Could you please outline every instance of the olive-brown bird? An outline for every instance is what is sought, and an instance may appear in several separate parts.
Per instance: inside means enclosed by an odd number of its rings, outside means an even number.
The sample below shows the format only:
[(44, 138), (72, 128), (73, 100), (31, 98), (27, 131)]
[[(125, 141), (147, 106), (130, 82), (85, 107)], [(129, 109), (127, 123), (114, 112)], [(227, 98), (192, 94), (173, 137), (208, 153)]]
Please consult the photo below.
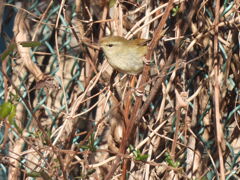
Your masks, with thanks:
[(142, 72), (145, 56), (147, 52), (147, 48), (146, 43), (150, 40), (142, 39), (128, 40), (122, 37), (118, 36), (108, 36), (110, 37), (105, 37), (100, 40), (100, 45), (104, 52), (110, 65), (115, 69), (120, 72), (125, 73), (132, 75), (136, 75)]

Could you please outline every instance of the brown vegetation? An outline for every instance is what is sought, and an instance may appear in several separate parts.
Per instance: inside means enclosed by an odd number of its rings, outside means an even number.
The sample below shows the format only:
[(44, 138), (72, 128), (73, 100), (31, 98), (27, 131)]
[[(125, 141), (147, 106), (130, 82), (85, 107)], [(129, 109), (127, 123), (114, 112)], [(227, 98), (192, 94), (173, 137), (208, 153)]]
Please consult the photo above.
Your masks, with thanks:
[[(2, 69), (2, 83), (4, 88), (0, 89), (3, 101), (9, 102), (9, 106), (17, 109), (13, 116), (3, 116), (1, 106), (0, 111), (2, 140), (1, 145), (1, 163), (8, 170), (8, 179), (24, 179), (31, 177), (42, 179), (188, 179), (240, 179), (239, 163), (240, 159), (240, 99), (239, 95), (240, 75), (240, 30), (239, 0), (226, 1), (172, 0), (167, 1), (153, 0), (98, 0), (40, 1), (36, 4), (34, 0), (22, 2), (22, 7), (0, 0), (0, 13), (3, 26), (7, 26), (14, 13), (18, 9), (13, 26), (14, 38), (3, 31), (6, 49), (1, 55)], [(142, 38), (151, 40), (148, 45), (147, 63), (140, 75), (135, 76), (118, 73), (114, 77), (113, 72), (98, 44), (100, 38), (110, 35), (123, 36), (128, 39)], [(10, 13), (3, 18), (4, 7)]]

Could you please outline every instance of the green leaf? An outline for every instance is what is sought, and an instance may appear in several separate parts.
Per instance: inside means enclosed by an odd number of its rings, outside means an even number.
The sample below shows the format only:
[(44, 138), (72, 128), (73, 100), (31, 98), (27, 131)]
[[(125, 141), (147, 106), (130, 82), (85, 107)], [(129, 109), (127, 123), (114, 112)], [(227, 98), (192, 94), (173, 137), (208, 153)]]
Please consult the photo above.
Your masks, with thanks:
[(146, 161), (148, 157), (148, 154), (140, 154), (142, 155), (138, 155), (135, 159), (141, 161)]
[(92, 133), (87, 142), (87, 144), (83, 145), (82, 145), (79, 147), (85, 150), (89, 150), (93, 152), (95, 152), (97, 150), (97, 146), (95, 144), (94, 133)]
[[(12, 124), (13, 124), (13, 119), (15, 118), (16, 114), (16, 106), (12, 104), (11, 105), (11, 111), (10, 111), (8, 119), (11, 125)], [(11, 123), (11, 122), (12, 122), (12, 123)]]
[(13, 52), (16, 47), (16, 44), (15, 43), (11, 43), (8, 47), (1, 55), (1, 60), (3, 60), (9, 55)]
[(116, 4), (116, 0), (110, 0), (109, 3), (109, 8), (111, 8)]
[(23, 41), (25, 42), (20, 42), (20, 44), (24, 47), (33, 47), (31, 48), (39, 46), (42, 44), (38, 41)]
[(169, 165), (175, 168), (178, 168), (180, 165), (180, 163), (181, 162), (177, 161), (172, 160), (172, 159), (169, 153), (166, 153), (165, 156), (166, 156), (165, 160), (168, 164)]
[[(7, 56), (11, 54), (17, 46), (16, 43), (11, 43), (6, 50), (2, 53), (0, 57), (1, 57), (1, 60), (4, 60)], [(42, 44), (38, 41), (24, 41), (19, 43), (24, 47), (33, 47), (31, 48), (39, 46)]]
[(130, 150), (133, 154), (135, 158), (135, 160), (144, 161), (146, 161), (148, 157), (148, 154), (141, 154), (140, 150), (139, 149), (135, 150), (135, 148), (131, 145), (129, 145), (129, 148)]
[(22, 131), (18, 126), (14, 120), (14, 119), (16, 115), (16, 106), (13, 104), (9, 102), (5, 102), (1, 105), (0, 106), (0, 119), (4, 119), (8, 117), (8, 119), (9, 123), (15, 127), (19, 133), (22, 133)]
[(179, 6), (177, 6), (173, 8), (172, 11), (173, 11), (172, 16), (176, 16), (179, 11), (180, 7), (179, 9)]
[(91, 169), (87, 171), (87, 176), (88, 176), (94, 173), (95, 172), (97, 171), (95, 169)]
[(9, 115), (10, 115), (12, 108), (13, 105), (9, 102), (5, 102), (1, 105), (0, 106), (0, 118), (3, 119), (7, 117)]
[(43, 170), (39, 172), (33, 172), (27, 173), (27, 176), (30, 177), (37, 178), (38, 177), (42, 177), (42, 179), (47, 180), (52, 180), (52, 178)]
[(31, 177), (41, 177), (41, 173), (39, 172), (30, 172), (26, 174), (28, 175), (26, 176)]

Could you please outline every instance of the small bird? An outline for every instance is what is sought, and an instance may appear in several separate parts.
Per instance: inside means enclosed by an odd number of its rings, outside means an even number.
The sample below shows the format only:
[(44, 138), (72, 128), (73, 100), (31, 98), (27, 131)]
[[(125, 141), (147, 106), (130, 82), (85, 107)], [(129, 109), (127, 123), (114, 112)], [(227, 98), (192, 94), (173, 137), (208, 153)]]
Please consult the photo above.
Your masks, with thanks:
[(100, 46), (103, 50), (105, 54), (110, 65), (115, 69), (120, 72), (125, 73), (132, 75), (136, 75), (142, 72), (143, 68), (144, 59), (147, 52), (147, 48), (146, 43), (150, 40), (144, 39), (142, 39), (128, 40), (122, 37), (118, 36), (108, 36), (110, 37), (105, 37), (100, 40)]

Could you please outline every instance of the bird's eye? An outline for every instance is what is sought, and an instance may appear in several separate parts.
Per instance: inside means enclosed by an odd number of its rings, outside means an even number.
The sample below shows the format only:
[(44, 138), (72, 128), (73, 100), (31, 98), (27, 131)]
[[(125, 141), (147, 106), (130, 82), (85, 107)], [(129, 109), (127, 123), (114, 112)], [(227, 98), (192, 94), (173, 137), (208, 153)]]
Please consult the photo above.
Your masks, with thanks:
[(108, 47), (113, 47), (113, 44), (107, 44)]

